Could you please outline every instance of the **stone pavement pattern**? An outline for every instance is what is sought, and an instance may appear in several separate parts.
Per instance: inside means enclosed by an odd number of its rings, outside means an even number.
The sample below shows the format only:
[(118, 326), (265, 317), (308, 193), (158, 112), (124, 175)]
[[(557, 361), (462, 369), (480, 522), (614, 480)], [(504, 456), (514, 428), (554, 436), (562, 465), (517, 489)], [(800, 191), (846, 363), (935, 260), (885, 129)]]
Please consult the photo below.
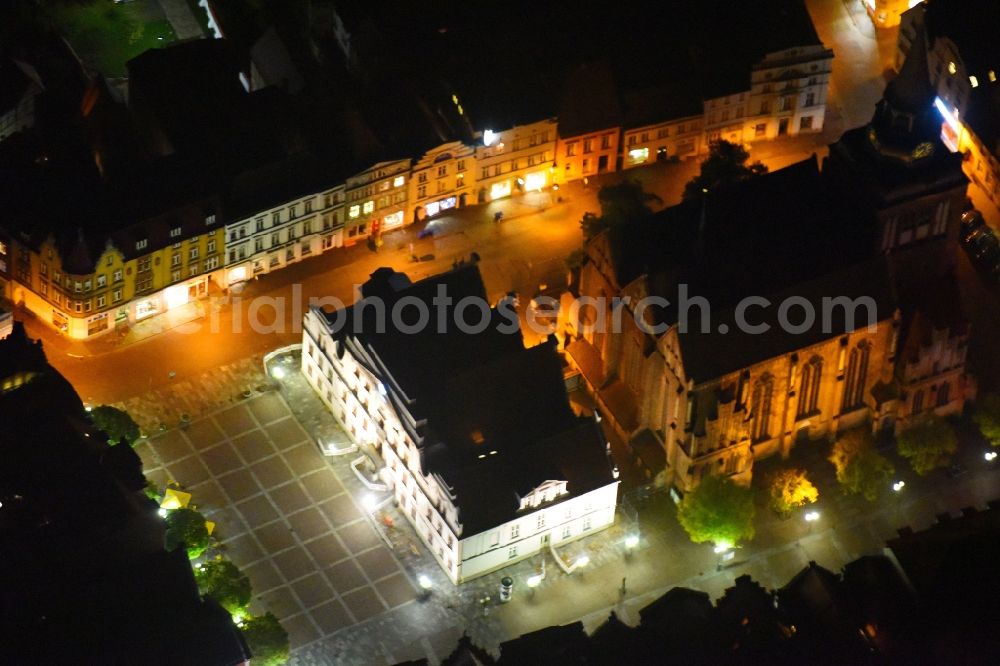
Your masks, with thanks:
[(278, 393), (269, 392), (192, 422), (186, 429), (172, 429), (136, 446), (149, 478), (161, 486), (175, 480), (193, 495), (193, 502), (214, 523), (225, 554), (250, 577), (255, 594), (251, 607), (255, 612), (272, 611), (289, 633), (293, 649), (299, 649), (314, 641), (408, 603), (415, 598), (414, 587), (366, 518)]
[(139, 425), (143, 433), (153, 435), (161, 431), (161, 426), (172, 427), (179, 425), (184, 413), (193, 421), (206, 414), (244, 399), (243, 392), (266, 389), (269, 385), (269, 379), (263, 374), (261, 357), (252, 356), (211, 370), (189, 379), (174, 380), (113, 405), (128, 412)]

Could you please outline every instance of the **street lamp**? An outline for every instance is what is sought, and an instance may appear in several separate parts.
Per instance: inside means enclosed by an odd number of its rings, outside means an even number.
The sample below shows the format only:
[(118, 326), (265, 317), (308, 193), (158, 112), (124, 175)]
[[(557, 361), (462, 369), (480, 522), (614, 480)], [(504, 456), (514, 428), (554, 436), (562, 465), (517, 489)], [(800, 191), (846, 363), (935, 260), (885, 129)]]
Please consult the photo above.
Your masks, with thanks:
[(283, 367), (277, 366), (272, 369), (271, 373), (274, 379), (279, 380), (285, 379), (286, 373)]
[(428, 576), (424, 574), (420, 574), (418, 577), (418, 584), (424, 591), (428, 591), (432, 588), (433, 584), (431, 580)]
[(988, 462), (990, 462), (997, 458), (997, 452), (993, 451), (989, 451), (984, 454), (984, 459)]
[(635, 534), (631, 534), (626, 537), (625, 541), (625, 545), (627, 549), (633, 549), (638, 546), (639, 542), (639, 536)]
[(367, 511), (370, 512), (374, 511), (376, 508), (378, 503), (377, 499), (373, 495), (369, 493), (362, 499), (362, 504)]
[(159, 508), (157, 512), (160, 517), (166, 517), (168, 511), (164, 508)]
[(818, 511), (810, 511), (804, 515), (804, 519), (808, 522), (813, 522), (819, 519), (820, 515)]
[(725, 541), (719, 541), (715, 546), (713, 550), (715, 554), (720, 554), (724, 553), (732, 548), (732, 545)]
[(585, 567), (590, 562), (589, 557), (585, 554), (578, 557), (575, 563), (575, 567)]
[(892, 487), (893, 491), (898, 492), (896, 493), (900, 492), (905, 485), (904, 481), (901, 480), (894, 483), (893, 483)]

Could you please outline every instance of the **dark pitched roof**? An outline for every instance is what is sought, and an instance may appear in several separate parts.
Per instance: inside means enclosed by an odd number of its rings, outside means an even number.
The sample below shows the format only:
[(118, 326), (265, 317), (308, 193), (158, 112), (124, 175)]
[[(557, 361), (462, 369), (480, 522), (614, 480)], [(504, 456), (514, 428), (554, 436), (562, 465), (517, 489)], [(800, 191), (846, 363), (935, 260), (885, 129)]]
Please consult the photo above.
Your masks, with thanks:
[[(893, 317), (896, 307), (896, 299), (885, 259), (881, 257), (803, 282), (797, 283), (777, 293), (761, 293), (772, 305), (762, 310), (753, 323), (769, 326), (768, 330), (759, 334), (740, 333), (734, 310), (718, 312), (713, 309), (710, 330), (702, 332), (698, 321), (689, 322), (689, 332), (679, 334), (686, 375), (697, 383), (709, 381), (765, 360), (792, 352)], [(784, 331), (778, 316), (779, 304), (791, 298), (805, 299), (816, 318), (806, 331), (793, 333)], [(844, 307), (829, 307), (831, 299), (845, 298), (863, 305), (848, 318)], [(790, 314), (789, 319), (795, 323), (800, 321)]]
[(549, 627), (525, 634), (516, 639), (501, 643), (500, 648), (501, 655), (497, 663), (501, 665), (544, 664), (575, 664), (584, 663), (588, 648), (587, 638), (581, 621), (566, 625)]
[(887, 85), (883, 96), (894, 108), (914, 114), (922, 113), (932, 106), (936, 93), (931, 83), (928, 66), (925, 30), (917, 29), (909, 54), (899, 72)]
[[(547, 480), (567, 480), (570, 494), (581, 494), (613, 482), (600, 428), (593, 420), (575, 417), (569, 407), (559, 356), (552, 342), (525, 349), (519, 329), (508, 330), (502, 325), (511, 323), (495, 309), (490, 309), (490, 323), (480, 333), (464, 332), (454, 325), (454, 305), (433, 309), (430, 324), (413, 333), (402, 330), (389, 317), (381, 333), (377, 328), (376, 298), (381, 298), (388, 312), (402, 297), (428, 303), (443, 292), (456, 303), (467, 297), (485, 301), (485, 291), (477, 266), (470, 265), (411, 284), (400, 274), (386, 268), (377, 270), (362, 288), (363, 299), (346, 310), (326, 314), (340, 336), (352, 336), (376, 353), (392, 377), (382, 379), (392, 401), (401, 403), (404, 394), (410, 402), (404, 407), (419, 420), (427, 421), (417, 434), (421, 439), (423, 471), (438, 474), (455, 490), (463, 529), (470, 535), (514, 518), (520, 506), (520, 498)], [(439, 332), (436, 317), (442, 312), (449, 325)]]
[(621, 124), (621, 112), (618, 101), (618, 91), (611, 68), (607, 62), (582, 65), (569, 74), (564, 89), (558, 117), (558, 130), (561, 137), (572, 137), (599, 130), (617, 127)]

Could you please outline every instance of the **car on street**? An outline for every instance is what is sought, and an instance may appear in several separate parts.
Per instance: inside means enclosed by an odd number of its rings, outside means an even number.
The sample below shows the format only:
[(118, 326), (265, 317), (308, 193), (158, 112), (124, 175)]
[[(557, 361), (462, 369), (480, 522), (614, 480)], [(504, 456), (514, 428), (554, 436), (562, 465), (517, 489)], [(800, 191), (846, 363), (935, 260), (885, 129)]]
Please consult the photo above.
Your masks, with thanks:
[(985, 225), (985, 222), (981, 212), (975, 209), (971, 209), (961, 214), (961, 237), (964, 239), (975, 230)]

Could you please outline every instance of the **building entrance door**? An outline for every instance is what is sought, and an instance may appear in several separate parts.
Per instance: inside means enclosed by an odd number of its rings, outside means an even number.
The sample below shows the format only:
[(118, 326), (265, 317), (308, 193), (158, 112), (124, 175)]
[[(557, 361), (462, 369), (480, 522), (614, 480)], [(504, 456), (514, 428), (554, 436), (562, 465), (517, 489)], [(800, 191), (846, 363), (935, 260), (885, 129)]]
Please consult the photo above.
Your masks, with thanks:
[(599, 157), (598, 168), (598, 172), (602, 173), (607, 170), (608, 166), (608, 155), (602, 155)]
[(788, 130), (789, 120), (788, 118), (783, 118), (779, 120), (778, 135), (781, 136), (786, 135)]

